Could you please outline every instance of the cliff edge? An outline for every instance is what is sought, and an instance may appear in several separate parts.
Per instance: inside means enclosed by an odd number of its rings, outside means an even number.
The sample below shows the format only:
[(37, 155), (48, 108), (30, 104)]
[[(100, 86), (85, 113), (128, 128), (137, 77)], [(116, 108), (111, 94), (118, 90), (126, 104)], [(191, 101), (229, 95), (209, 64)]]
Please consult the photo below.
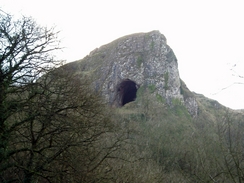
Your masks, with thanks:
[(136, 99), (136, 93), (138, 89), (142, 87), (150, 89), (150, 94), (153, 95), (161, 96), (168, 105), (171, 106), (173, 100), (178, 100), (187, 108), (192, 117), (197, 115), (198, 107), (196, 100), (193, 94), (192, 94), (181, 80), (179, 75), (177, 59), (173, 51), (167, 44), (165, 36), (158, 31), (153, 31), (146, 33), (139, 33), (125, 36), (92, 51), (89, 55), (73, 64), (74, 69), (81, 71), (92, 77), (95, 90), (101, 92), (107, 102), (111, 105), (117, 107), (122, 106), (127, 103)]

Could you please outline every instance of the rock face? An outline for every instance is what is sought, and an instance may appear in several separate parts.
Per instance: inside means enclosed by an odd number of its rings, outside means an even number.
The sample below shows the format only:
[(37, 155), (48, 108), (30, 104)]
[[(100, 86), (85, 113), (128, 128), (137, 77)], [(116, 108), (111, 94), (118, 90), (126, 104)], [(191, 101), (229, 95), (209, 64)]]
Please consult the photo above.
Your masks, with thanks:
[(194, 116), (197, 114), (197, 104), (194, 97), (184, 97), (181, 91), (181, 81), (179, 75), (177, 60), (173, 51), (167, 44), (166, 38), (158, 31), (153, 31), (148, 33), (140, 33), (126, 36), (118, 39), (108, 44), (94, 50), (86, 57), (80, 61), (78, 61), (77, 67), (84, 72), (93, 77), (93, 83), (96, 90), (101, 92), (102, 94), (109, 103), (114, 106), (121, 106), (130, 101), (135, 100), (135, 96), (136, 90), (140, 87), (146, 87), (151, 88), (152, 94), (161, 96), (165, 99), (166, 103), (170, 105), (172, 104), (172, 100), (177, 99), (181, 101), (183, 105), (185, 105), (191, 115)]

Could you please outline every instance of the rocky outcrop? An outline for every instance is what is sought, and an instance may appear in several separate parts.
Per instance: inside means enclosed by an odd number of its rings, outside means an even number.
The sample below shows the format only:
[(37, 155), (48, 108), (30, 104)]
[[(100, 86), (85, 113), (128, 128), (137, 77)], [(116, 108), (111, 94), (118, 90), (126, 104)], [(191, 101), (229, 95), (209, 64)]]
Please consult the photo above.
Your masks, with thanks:
[(181, 91), (181, 81), (179, 75), (177, 60), (173, 51), (167, 44), (166, 38), (158, 31), (154, 31), (147, 33), (138, 33), (120, 38), (108, 44), (94, 50), (86, 57), (80, 61), (78, 63), (77, 67), (84, 72), (93, 77), (94, 88), (98, 91), (100, 91), (105, 98), (111, 105), (118, 106), (124, 105), (125, 101), (122, 100), (133, 101), (133, 97), (125, 96), (125, 93), (131, 93), (122, 84), (125, 80), (129, 80), (135, 83), (133, 87), (131, 82), (134, 91), (140, 87), (144, 86), (152, 89), (152, 94), (162, 96), (168, 105), (172, 105), (172, 100), (177, 99), (181, 101), (183, 105), (185, 105), (191, 115), (195, 116), (197, 109), (197, 104), (193, 98), (185, 97), (184, 96)]
[(198, 113), (198, 105), (197, 100), (194, 94), (194, 93), (191, 92), (187, 87), (185, 83), (181, 80), (181, 93), (183, 96), (184, 100), (184, 104), (186, 107), (188, 111), (191, 115), (191, 116), (196, 117), (197, 117)]

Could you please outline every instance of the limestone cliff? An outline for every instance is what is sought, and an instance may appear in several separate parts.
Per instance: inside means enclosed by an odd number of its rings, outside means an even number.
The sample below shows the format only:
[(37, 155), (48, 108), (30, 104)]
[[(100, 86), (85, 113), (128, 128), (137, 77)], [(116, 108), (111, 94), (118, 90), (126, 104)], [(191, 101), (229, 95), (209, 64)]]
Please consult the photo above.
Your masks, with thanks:
[[(154, 31), (147, 33), (139, 33), (125, 36), (94, 50), (86, 57), (76, 63), (76, 68), (88, 74), (93, 78), (94, 88), (102, 93), (108, 103), (115, 106), (123, 106), (127, 101), (131, 101), (135, 99), (136, 95), (132, 93), (131, 97), (125, 95), (136, 91), (139, 87), (148, 87), (152, 89), (152, 95), (158, 95), (162, 96), (168, 105), (171, 106), (173, 100), (177, 99), (182, 102), (182, 105), (185, 105), (191, 115), (196, 117), (198, 107), (197, 103), (193, 95), (189, 95), (188, 87), (183, 86), (179, 76), (177, 59), (172, 49), (167, 45), (167, 41), (164, 35), (163, 35), (158, 31)], [(131, 85), (130, 89), (124, 87), (129, 87), (128, 83)]]

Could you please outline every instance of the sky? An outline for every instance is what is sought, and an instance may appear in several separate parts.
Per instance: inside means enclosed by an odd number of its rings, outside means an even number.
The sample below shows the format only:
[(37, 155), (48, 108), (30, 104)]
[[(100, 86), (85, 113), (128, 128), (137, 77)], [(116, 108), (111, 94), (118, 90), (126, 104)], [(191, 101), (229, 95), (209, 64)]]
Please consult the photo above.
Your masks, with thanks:
[(186, 84), (190, 90), (204, 95), (209, 98), (213, 99), (230, 108), (235, 109), (244, 109), (244, 77), (244, 45), (244, 1), (242, 0), (126, 0), (62, 0), (44, 0), (40, 1), (34, 0), (1, 0), (0, 9), (17, 17), (22, 15), (33, 17), (39, 25), (44, 26), (51, 27), (55, 26), (57, 31), (60, 31), (59, 37), (61, 44), (65, 49), (57, 55), (58, 59), (66, 60), (67, 63), (81, 59), (87, 55), (93, 50), (118, 38), (127, 35), (140, 32), (148, 32), (154, 30), (159, 30), (167, 39), (167, 43), (173, 50), (177, 58), (180, 77)]

